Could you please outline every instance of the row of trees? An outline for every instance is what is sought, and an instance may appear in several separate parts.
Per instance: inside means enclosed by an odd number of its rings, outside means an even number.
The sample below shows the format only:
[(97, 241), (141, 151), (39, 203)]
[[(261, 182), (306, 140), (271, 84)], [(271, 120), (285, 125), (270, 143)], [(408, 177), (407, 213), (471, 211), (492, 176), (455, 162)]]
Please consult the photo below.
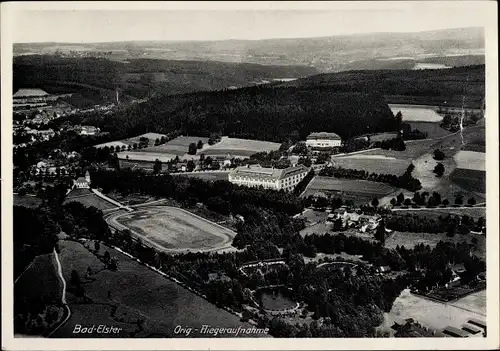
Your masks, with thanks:
[[(419, 206), (436, 207), (441, 205), (447, 208), (450, 204), (450, 200), (446, 199), (442, 199), (441, 194), (435, 191), (431, 194), (428, 192), (424, 192), (420, 193), (418, 191), (414, 193), (413, 198), (405, 197), (403, 193), (398, 194), (397, 198), (392, 198), (390, 202), (392, 206), (401, 206), (403, 205), (408, 207), (410, 206), (421, 207)], [(464, 198), (462, 194), (457, 194), (454, 200), (454, 206), (460, 206), (464, 204)], [(476, 201), (474, 197), (470, 197), (467, 201), (467, 205), (472, 206), (476, 205)]]
[(481, 232), (485, 223), (485, 221), (483, 217), (478, 218), (475, 222), (473, 218), (466, 215), (458, 216), (440, 216), (436, 219), (427, 216), (409, 215), (402, 216), (394, 216), (388, 219), (387, 224), (387, 228), (398, 231), (403, 232), (434, 233), (447, 233), (448, 236), (453, 236), (457, 233), (462, 234), (468, 234), (471, 230)]
[(205, 202), (209, 198), (217, 198), (221, 201), (227, 201), (231, 207), (231, 213), (245, 215), (245, 205), (252, 205), (265, 208), (271, 208), (289, 214), (294, 214), (299, 212), (304, 208), (296, 195), (282, 191), (265, 190), (258, 188), (250, 188), (239, 186), (220, 180), (211, 182), (189, 177), (175, 176), (168, 174), (153, 175), (139, 170), (126, 169), (118, 171), (111, 171), (101, 170), (92, 174), (92, 181), (94, 186), (102, 188), (105, 193), (114, 190), (125, 194), (136, 193), (147, 194), (155, 196), (173, 198), (188, 206), (192, 206), (199, 202)]

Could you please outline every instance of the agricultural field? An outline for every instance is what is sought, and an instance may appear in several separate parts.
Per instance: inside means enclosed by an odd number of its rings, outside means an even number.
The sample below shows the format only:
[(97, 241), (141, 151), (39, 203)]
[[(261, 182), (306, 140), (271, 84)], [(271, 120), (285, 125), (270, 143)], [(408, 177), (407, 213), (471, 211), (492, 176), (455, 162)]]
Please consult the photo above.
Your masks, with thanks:
[(383, 325), (384, 329), (388, 329), (393, 324), (395, 320), (408, 318), (412, 318), (423, 325), (436, 330), (441, 330), (449, 326), (453, 326), (459, 328), (471, 318), (476, 318), (481, 320), (485, 320), (485, 315), (472, 310), (461, 308), (449, 303), (441, 303), (432, 301), (422, 297), (411, 294), (407, 288), (401, 294), (395, 301), (391, 310), (389, 313), (384, 313), (384, 321)]
[[(433, 146), (440, 142), (434, 140), (426, 139), (422, 140), (406, 141), (406, 149), (403, 151), (399, 151), (379, 149), (374, 149), (368, 150), (358, 154), (357, 155), (362, 156), (360, 155), (367, 156), (369, 155), (384, 156), (387, 158), (393, 158), (399, 160), (405, 160), (410, 161), (432, 150)], [(355, 156), (355, 155), (351, 155), (350, 157)]]
[(64, 202), (64, 204), (66, 204), (70, 202), (78, 202), (88, 207), (93, 206), (100, 210), (105, 210), (109, 209), (116, 208), (117, 206), (107, 201), (92, 193), (89, 193), (91, 194), (81, 196), (71, 197), (71, 196), (66, 198)]
[(476, 238), (478, 240), (477, 249), (473, 251), (478, 257), (485, 258), (486, 244), (486, 238), (484, 235), (466, 234), (468, 235), (457, 234), (453, 237), (449, 237), (444, 233), (440, 233), (436, 234), (432, 233), (399, 232), (395, 231), (386, 239), (385, 244), (386, 248), (394, 249), (397, 246), (404, 246), (407, 248), (413, 248), (415, 245), (420, 244), (428, 245), (431, 247), (435, 247), (439, 241), (458, 243), (463, 241), (470, 242), (472, 238)]
[(193, 173), (185, 174), (180, 174), (181, 176), (185, 176), (197, 178), (208, 181), (224, 180), (228, 181), (229, 172), (197, 172)]
[(453, 216), (457, 215), (459, 216), (466, 215), (475, 219), (482, 217), (486, 217), (486, 207), (463, 207), (461, 208), (436, 208), (428, 209), (424, 208), (416, 209), (393, 209), (393, 213), (399, 215), (415, 215), (428, 217), (437, 219), (440, 216), (447, 216), (448, 214)]
[(439, 122), (432, 122), (412, 121), (406, 122), (411, 126), (412, 131), (417, 130), (427, 133), (427, 138), (431, 139), (444, 137), (447, 135), (451, 134), (451, 132), (441, 127)]
[[(61, 338), (74, 337), (73, 331), (75, 324), (103, 324), (112, 325), (123, 328), (122, 333), (113, 336), (118, 337), (130, 336), (139, 337), (176, 337), (174, 331), (175, 325), (192, 326), (194, 331), (188, 337), (201, 337), (193, 328), (201, 328), (201, 324), (210, 324), (222, 327), (251, 327), (246, 323), (240, 322), (239, 318), (224, 310), (220, 309), (203, 299), (127, 256), (101, 243), (98, 255), (103, 256), (106, 250), (114, 257), (118, 258), (118, 268), (115, 272), (104, 268), (100, 260), (80, 243), (62, 240), (60, 257), (65, 277), (69, 281), (72, 269), (76, 269), (81, 278), (85, 275), (88, 265), (94, 270), (93, 279), (84, 282), (85, 294), (91, 301), (82, 305), (72, 294), (68, 293), (69, 302), (72, 315), (65, 325), (57, 331), (54, 337)], [(141, 328), (138, 327), (137, 319), (145, 320)], [(101, 335), (101, 337), (109, 337), (109, 335)], [(99, 336), (95, 333), (93, 337)], [(90, 247), (94, 246), (89, 242)], [(176, 335), (181, 337), (186, 335)]]
[(347, 169), (351, 169), (364, 170), (370, 173), (375, 173), (380, 174), (387, 173), (400, 175), (404, 174), (410, 163), (408, 160), (395, 158), (395, 157), (379, 155), (368, 155), (365, 153), (353, 154), (355, 155), (332, 157), (331, 161), (332, 161), (334, 167), (341, 167)]
[(408, 122), (412, 121), (431, 122), (442, 122), (443, 117), (438, 114), (432, 107), (416, 106), (409, 105), (389, 104), (389, 106), (394, 115), (401, 111), (403, 121)]
[(173, 207), (161, 206), (151, 206), (129, 214), (118, 214), (108, 219), (115, 225), (125, 228), (131, 229), (133, 233), (145, 240), (165, 251), (210, 251), (231, 246), (231, 242), (235, 234), (233, 231), (218, 225), (203, 218), (181, 209)]
[(140, 138), (144, 137), (149, 139), (148, 147), (154, 146), (155, 140), (157, 139), (161, 139), (161, 137), (165, 136), (164, 134), (152, 133), (146, 133), (141, 135), (121, 140), (113, 141), (100, 144), (96, 145), (93, 146), (97, 148), (102, 148), (107, 146), (110, 147), (112, 146), (115, 147), (117, 146), (121, 148), (124, 146), (128, 149), (128, 146), (133, 146), (134, 143), (138, 143), (140, 142)]
[(208, 145), (199, 152), (203, 153), (207, 156), (215, 157), (220, 156), (225, 156), (229, 154), (237, 158), (247, 158), (256, 153), (273, 151), (274, 150), (278, 150), (281, 145), (277, 143), (255, 140), (222, 137), (220, 142), (210, 146)]
[(392, 186), (382, 183), (363, 180), (341, 179), (330, 177), (315, 176), (311, 181), (303, 195), (305, 197), (312, 195), (319, 191), (326, 193), (341, 194), (344, 199), (351, 199), (358, 203), (363, 203), (371, 201), (375, 197), (382, 197), (390, 193), (393, 193), (395, 189)]
[(393, 139), (397, 137), (398, 135), (398, 133), (394, 132), (388, 132), (384, 133), (381, 133), (370, 135), (370, 139), (372, 142), (376, 142), (381, 141)]
[(30, 208), (35, 208), (39, 206), (42, 202), (42, 199), (41, 199), (37, 197), (28, 195), (23, 196), (15, 195), (14, 193), (13, 198), (13, 202), (14, 206), (22, 206)]
[(467, 151), (462, 150), (454, 155), (454, 160), (457, 165), (457, 169), (461, 169), (482, 171), (486, 171), (486, 161), (485, 156), (487, 155), (483, 152)]
[(486, 193), (486, 172), (477, 170), (469, 169), (455, 169), (451, 176), (452, 181), (458, 186), (469, 191), (484, 194)]

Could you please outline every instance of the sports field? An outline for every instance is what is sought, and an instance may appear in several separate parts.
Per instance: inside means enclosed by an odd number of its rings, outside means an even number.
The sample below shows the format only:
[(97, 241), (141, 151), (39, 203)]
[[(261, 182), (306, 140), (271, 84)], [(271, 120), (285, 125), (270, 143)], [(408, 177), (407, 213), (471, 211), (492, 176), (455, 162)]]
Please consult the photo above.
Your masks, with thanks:
[(315, 176), (312, 180), (309, 185), (304, 196), (314, 195), (316, 192), (321, 191), (326, 193), (330, 192), (335, 193), (342, 193), (348, 195), (353, 195), (360, 198), (366, 198), (371, 200), (375, 197), (382, 197), (394, 191), (394, 188), (389, 185), (382, 183), (362, 180), (344, 179), (340, 179), (332, 177)]
[(179, 252), (182, 251), (213, 251), (231, 246), (232, 240), (236, 234), (232, 231), (207, 220), (194, 214), (176, 207), (158, 206), (151, 206), (132, 213), (119, 213), (108, 218), (108, 222), (111, 221), (112, 225), (117, 225), (123, 229), (128, 228), (135, 234), (144, 240), (165, 251)]

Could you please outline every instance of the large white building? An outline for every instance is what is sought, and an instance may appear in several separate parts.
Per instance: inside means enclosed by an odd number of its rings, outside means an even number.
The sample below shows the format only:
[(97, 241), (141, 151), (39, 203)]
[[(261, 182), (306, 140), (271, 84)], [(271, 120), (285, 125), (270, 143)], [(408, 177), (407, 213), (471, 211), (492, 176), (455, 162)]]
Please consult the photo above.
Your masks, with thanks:
[(298, 165), (294, 167), (289, 167), (285, 169), (269, 168), (262, 167), (259, 165), (249, 165), (245, 166), (239, 167), (229, 173), (229, 181), (234, 184), (252, 187), (256, 187), (261, 186), (265, 188), (270, 189), (290, 191), (294, 189), (297, 184), (306, 176), (309, 171), (309, 169), (303, 165)]
[(313, 148), (327, 148), (339, 147), (343, 144), (340, 136), (335, 133), (320, 132), (318, 133), (312, 133), (307, 137), (306, 142), (306, 146)]
[(85, 176), (86, 177), (79, 177), (78, 179), (74, 180), (73, 188), (79, 188), (88, 189), (90, 188), (91, 180), (90, 175), (88, 171), (86, 171)]

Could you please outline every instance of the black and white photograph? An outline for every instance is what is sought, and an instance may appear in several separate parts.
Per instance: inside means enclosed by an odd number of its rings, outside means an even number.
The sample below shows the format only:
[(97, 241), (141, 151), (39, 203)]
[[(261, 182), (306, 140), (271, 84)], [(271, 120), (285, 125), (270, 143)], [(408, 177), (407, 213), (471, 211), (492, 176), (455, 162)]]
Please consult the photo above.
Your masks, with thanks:
[(2, 3), (2, 311), (2, 350), (140, 348), (150, 345), (166, 349), (296, 349), (375, 348), (489, 349), (499, 347), (498, 254), (498, 92), (497, 3), (488, 1), (284, 2), (74, 2)]

